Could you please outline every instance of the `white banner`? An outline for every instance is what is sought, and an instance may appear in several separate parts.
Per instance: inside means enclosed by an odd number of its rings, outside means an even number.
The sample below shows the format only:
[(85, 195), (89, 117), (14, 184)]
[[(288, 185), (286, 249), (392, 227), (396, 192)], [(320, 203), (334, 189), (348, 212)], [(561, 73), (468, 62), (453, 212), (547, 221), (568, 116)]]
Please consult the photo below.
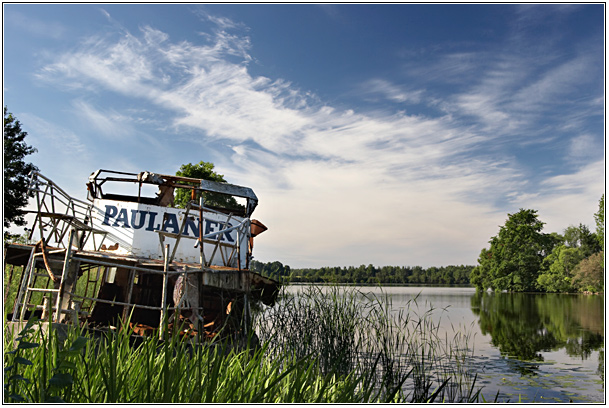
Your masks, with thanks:
[[(93, 203), (93, 228), (109, 232), (104, 241), (105, 249), (112, 253), (150, 259), (163, 259), (163, 250), (160, 243), (158, 230), (175, 234), (179, 234), (187, 210), (137, 203), (111, 200), (95, 199)], [(194, 247), (197, 239), (188, 239), (184, 237), (198, 238), (199, 234), (199, 222), (198, 211), (191, 211), (188, 216), (174, 260), (179, 262), (196, 263), (200, 262), (200, 254), (199, 249)], [(237, 257), (236, 244), (238, 237), (237, 229), (222, 234), (221, 244), (217, 251), (211, 264), (221, 266), (232, 256), (233, 260), (229, 266), (237, 267)], [(203, 236), (240, 224), (245, 218), (232, 216), (227, 226), (226, 223), (228, 216), (205, 210), (204, 215)], [(248, 227), (245, 234), (241, 234), (241, 267), (246, 268), (246, 257), (250, 232)], [(215, 244), (204, 243), (205, 255), (208, 261), (214, 250)], [(164, 242), (170, 244), (170, 251), (173, 251), (175, 239), (166, 237)], [(84, 249), (93, 250), (93, 241), (89, 239)], [(212, 236), (210, 240), (217, 241), (218, 236)]]

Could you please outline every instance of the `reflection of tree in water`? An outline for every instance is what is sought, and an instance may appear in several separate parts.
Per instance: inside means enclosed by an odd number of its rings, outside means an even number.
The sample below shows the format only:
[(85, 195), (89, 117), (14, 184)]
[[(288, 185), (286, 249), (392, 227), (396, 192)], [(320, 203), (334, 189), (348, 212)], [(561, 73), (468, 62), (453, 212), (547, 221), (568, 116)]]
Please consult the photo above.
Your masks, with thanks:
[(514, 372), (518, 372), (522, 376), (534, 376), (538, 374), (537, 372), (539, 369), (539, 364), (534, 364), (530, 362), (523, 362), (518, 360), (512, 359), (508, 359), (507, 364)]
[(516, 358), (520, 360), (537, 361), (544, 361), (540, 351), (552, 349), (557, 343), (552, 333), (546, 330), (535, 306), (533, 297), (522, 296), (522, 294), (484, 293), (477, 293), (472, 299), (472, 305), (480, 310), (474, 310), (480, 317), (479, 322), (482, 334), (491, 334), (491, 345), (498, 348), (503, 355)]
[(582, 332), (580, 338), (571, 338), (567, 339), (565, 347), (567, 354), (571, 356), (576, 356), (580, 357), (584, 360), (589, 358), (592, 352), (593, 351), (599, 348), (600, 345), (603, 345), (603, 334), (598, 334), (586, 332)]
[(553, 333), (559, 342), (557, 349), (563, 347), (569, 356), (578, 357), (584, 360), (590, 357), (592, 352), (601, 348), (604, 343), (604, 315), (603, 298), (599, 296), (555, 294), (534, 295), (537, 308), (547, 330)]
[(598, 355), (599, 365), (598, 363), (597, 373), (600, 377), (603, 382), (603, 389), (604, 387), (604, 379), (605, 381), (604, 374), (605, 369), (604, 356), (604, 345), (600, 350)]
[[(478, 315), (481, 332), (491, 336), (491, 344), (499, 349), (502, 355), (528, 361), (543, 361), (542, 351), (558, 350), (564, 348), (567, 354), (585, 359), (589, 357), (592, 351), (600, 348), (604, 342), (603, 331), (602, 298), (593, 296), (548, 294), (498, 293), (483, 292), (472, 297), (471, 304), (473, 312)], [(514, 369), (524, 374), (529, 373), (538, 367), (534, 365), (525, 365), (515, 364)]]

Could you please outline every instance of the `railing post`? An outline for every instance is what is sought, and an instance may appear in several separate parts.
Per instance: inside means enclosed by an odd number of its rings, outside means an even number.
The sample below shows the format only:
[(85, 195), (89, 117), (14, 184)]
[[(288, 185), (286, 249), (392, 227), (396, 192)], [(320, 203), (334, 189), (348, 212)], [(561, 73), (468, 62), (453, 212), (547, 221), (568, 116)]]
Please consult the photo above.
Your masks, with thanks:
[[(230, 213), (225, 223), (223, 224), (222, 229), (218, 235), (217, 236), (217, 242), (211, 255), (210, 260), (210, 264), (213, 263), (213, 260), (218, 249), (219, 249), (224, 232), (223, 230), (227, 229), (230, 224), (229, 224), (232, 217), (232, 213)], [(224, 255), (222, 249), (220, 249), (220, 252), (224, 266), (229, 266), (224, 258)]]
[(203, 232), (204, 224), (204, 218), (203, 211), (204, 201), (203, 194), (201, 194), (199, 205), (199, 244), (200, 256), (201, 270), (205, 267), (207, 262), (206, 262), (204, 250)]
[[(36, 249), (36, 246), (34, 246), (31, 251), (27, 266), (22, 270), (21, 282), (19, 292), (14, 305), (13, 313), (13, 317), (12, 321), (22, 321), (24, 317), (26, 304), (25, 303), (24, 298), (26, 295), (26, 290), (30, 283), (31, 278), (33, 273), (31, 269), (35, 269), (35, 262), (36, 262), (34, 257)], [(20, 311), (19, 318), (17, 318), (17, 311), (21, 302), (22, 308)]]
[(161, 311), (159, 326), (159, 338), (162, 339), (164, 334), (166, 320), (167, 308), (167, 300), (166, 302), (167, 292), (168, 275), (169, 265), (169, 244), (166, 244), (164, 250), (164, 270), (162, 288)]
[(189, 202), (186, 207), (183, 220), (176, 238), (174, 244), (174, 248), (171, 255), (170, 259), (170, 263), (174, 258), (180, 241), (184, 232), (184, 231), (189, 214), (191, 206), (191, 203)]
[(42, 321), (46, 321), (51, 314), (52, 316), (52, 308), (51, 304), (52, 300), (49, 296), (44, 296), (43, 299), (43, 308), (41, 318)]
[[(41, 213), (41, 205), (44, 201), (44, 197), (41, 203), (39, 188), (36, 189), (37, 211), (36, 219), (38, 222), (40, 237), (40, 239), (44, 239), (44, 230), (43, 221)], [(45, 194), (46, 196), (46, 191)]]
[(237, 244), (237, 249), (238, 267), (239, 271), (241, 271), (241, 227), (237, 229), (237, 241), (236, 246)]

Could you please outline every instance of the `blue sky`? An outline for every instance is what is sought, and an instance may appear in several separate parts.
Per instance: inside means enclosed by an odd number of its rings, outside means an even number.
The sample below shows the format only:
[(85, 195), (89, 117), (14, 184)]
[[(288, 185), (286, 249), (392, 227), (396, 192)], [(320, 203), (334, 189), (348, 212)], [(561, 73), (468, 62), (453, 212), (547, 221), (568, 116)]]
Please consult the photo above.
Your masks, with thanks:
[(293, 267), (340, 266), (367, 264), (439, 266), (453, 264), (475, 264), (479, 253), (510, 214), (522, 208), (536, 209), (548, 232), (561, 232), (570, 225), (586, 224), (594, 231), (594, 216), (605, 187), (604, 142), (604, 5), (489, 5), (473, 4), (313, 5), (3, 4), (3, 102), (20, 121), (38, 152), (29, 157), (45, 174), (77, 198), (85, 198), (87, 176), (98, 168), (135, 172), (144, 170), (173, 175), (183, 163), (213, 162), (229, 182), (252, 187), (261, 201), (254, 215), (270, 229), (256, 239), (255, 258), (261, 261), (280, 261)]

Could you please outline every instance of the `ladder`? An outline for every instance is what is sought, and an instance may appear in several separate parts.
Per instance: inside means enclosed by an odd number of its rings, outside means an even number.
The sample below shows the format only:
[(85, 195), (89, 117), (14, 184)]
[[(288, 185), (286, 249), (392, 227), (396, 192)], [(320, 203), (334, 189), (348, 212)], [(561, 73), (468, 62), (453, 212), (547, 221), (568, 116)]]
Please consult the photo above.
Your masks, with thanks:
[(23, 321), (25, 317), (25, 313), (28, 306), (34, 306), (43, 309), (43, 314), (46, 312), (44, 304), (39, 306), (30, 304), (32, 294), (37, 292), (50, 294), (50, 300), (55, 296), (55, 304), (51, 309), (54, 313), (52, 320), (59, 323), (62, 312), (73, 312), (70, 310), (62, 310), (61, 304), (64, 293), (64, 282), (69, 268), (72, 255), (72, 245), (73, 240), (76, 236), (76, 230), (71, 228), (70, 235), (70, 240), (66, 249), (58, 250), (62, 252), (66, 251), (63, 263), (62, 272), (59, 278), (59, 283), (56, 288), (38, 288), (33, 286), (35, 281), (36, 271), (36, 263), (40, 261), (38, 255), (44, 256), (44, 245), (41, 253), (36, 252), (37, 246), (33, 247), (26, 267), (23, 272), (24, 273), (15, 305), (13, 311), (13, 316), (12, 321)]

